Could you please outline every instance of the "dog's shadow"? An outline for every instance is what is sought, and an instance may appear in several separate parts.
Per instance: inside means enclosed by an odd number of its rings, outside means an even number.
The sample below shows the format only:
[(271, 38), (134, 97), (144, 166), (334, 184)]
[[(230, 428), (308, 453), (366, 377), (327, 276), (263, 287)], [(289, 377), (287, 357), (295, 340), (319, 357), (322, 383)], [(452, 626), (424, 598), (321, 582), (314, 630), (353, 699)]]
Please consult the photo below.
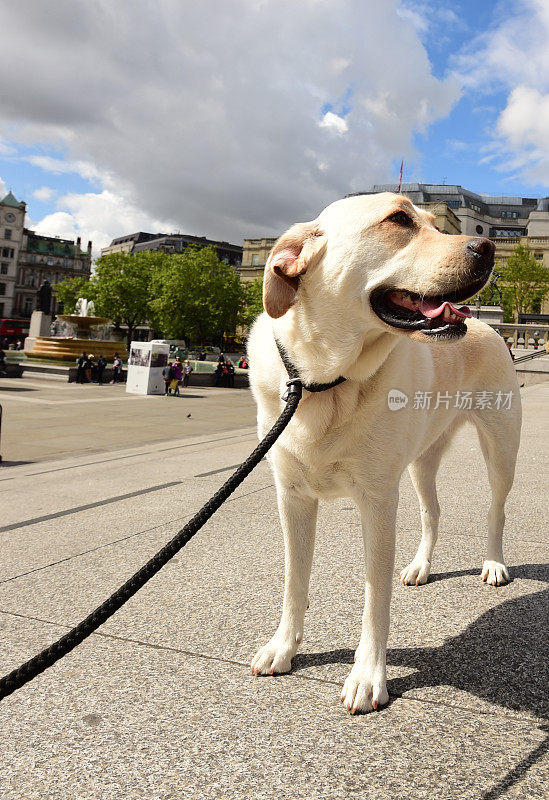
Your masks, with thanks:
[[(415, 669), (414, 673), (389, 680), (387, 688), (392, 699), (401, 697), (404, 693), (430, 686), (450, 686), (514, 711), (528, 712), (543, 720), (549, 718), (548, 679), (549, 651), (549, 637), (547, 633), (547, 621), (549, 605), (549, 588), (505, 601), (483, 614), (459, 635), (449, 638), (439, 647), (388, 649), (387, 664)], [(353, 663), (354, 649), (341, 649), (332, 651), (296, 655), (293, 662), (293, 670), (335, 663)], [(549, 564), (527, 564), (511, 568), (511, 578), (549, 582)], [(431, 576), (430, 582), (464, 575), (478, 574), (478, 570), (467, 570)]]

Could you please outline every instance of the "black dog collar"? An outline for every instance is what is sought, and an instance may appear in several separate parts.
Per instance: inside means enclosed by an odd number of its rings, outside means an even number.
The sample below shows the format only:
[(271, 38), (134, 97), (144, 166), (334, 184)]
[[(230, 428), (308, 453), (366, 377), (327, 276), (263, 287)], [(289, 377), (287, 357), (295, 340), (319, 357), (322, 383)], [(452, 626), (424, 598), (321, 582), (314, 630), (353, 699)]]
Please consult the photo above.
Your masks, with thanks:
[[(342, 375), (332, 382), (326, 383), (320, 383), (304, 384), (300, 379), (297, 369), (291, 361), (283, 347), (275, 335), (275, 340), (279, 354), (288, 374), (289, 378), (288, 385), (293, 384), (297, 382), (301, 384), (302, 388), (309, 392), (315, 393), (324, 391), (333, 388), (346, 380)], [(286, 399), (286, 393), (282, 399)]]

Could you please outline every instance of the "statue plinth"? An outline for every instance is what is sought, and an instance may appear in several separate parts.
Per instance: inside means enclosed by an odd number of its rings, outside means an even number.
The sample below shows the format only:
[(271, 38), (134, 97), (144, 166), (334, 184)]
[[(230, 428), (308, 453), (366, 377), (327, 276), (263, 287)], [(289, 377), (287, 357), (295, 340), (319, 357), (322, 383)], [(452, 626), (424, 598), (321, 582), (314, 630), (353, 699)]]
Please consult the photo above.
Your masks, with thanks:
[(33, 311), (31, 317), (29, 329), (29, 333), (24, 342), (24, 352), (27, 354), (33, 351), (37, 338), (50, 335), (51, 324), (51, 315), (42, 311)]

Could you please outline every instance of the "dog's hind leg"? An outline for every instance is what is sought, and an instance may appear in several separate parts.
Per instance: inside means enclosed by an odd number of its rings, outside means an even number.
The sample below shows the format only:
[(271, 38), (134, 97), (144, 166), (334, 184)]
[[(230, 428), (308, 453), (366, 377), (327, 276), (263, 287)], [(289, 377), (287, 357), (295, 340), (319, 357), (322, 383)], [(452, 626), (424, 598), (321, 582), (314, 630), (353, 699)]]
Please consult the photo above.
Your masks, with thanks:
[[(492, 499), (488, 515), (488, 538), (486, 558), (483, 564), (481, 578), (487, 583), (494, 586), (506, 584), (509, 580), (509, 574), (504, 562), (502, 540), (505, 520), (504, 505), (513, 482), (518, 448), (520, 439), (520, 406), (513, 414), (505, 411), (490, 410), (478, 415), (474, 419), (487, 469), (492, 495)], [(515, 402), (519, 403), (519, 397)]]
[(303, 637), (304, 619), (308, 604), (308, 590), (314, 547), (318, 501), (310, 497), (305, 497), (288, 488), (277, 486), (278, 506), (284, 534), (285, 548), (285, 586), (282, 617), (277, 630), (271, 640), (257, 652), (251, 663), (251, 673), (264, 675), (290, 672), (291, 662)]
[(436, 477), (442, 456), (451, 439), (451, 432), (446, 431), (420, 456), (408, 466), (408, 470), (419, 500), (422, 529), (422, 535), (416, 555), (410, 564), (401, 571), (400, 580), (405, 585), (418, 585), (426, 583), (430, 573), (432, 557), (437, 539), (440, 511), (436, 488)]

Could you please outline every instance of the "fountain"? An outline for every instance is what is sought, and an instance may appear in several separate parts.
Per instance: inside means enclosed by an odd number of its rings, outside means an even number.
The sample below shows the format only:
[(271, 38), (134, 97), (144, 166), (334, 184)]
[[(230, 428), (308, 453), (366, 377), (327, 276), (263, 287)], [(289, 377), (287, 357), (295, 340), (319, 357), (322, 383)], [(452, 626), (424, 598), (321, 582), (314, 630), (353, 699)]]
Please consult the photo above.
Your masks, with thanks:
[(106, 326), (111, 322), (108, 318), (94, 316), (95, 310), (93, 302), (79, 297), (76, 306), (76, 313), (67, 315), (63, 314), (57, 315), (56, 320), (52, 323), (50, 332), (54, 335), (36, 337), (32, 349), (25, 348), (25, 353), (28, 358), (35, 358), (60, 361), (74, 362), (82, 352), (92, 352), (96, 357), (101, 353), (109, 362), (113, 359), (116, 352), (125, 359), (126, 353), (124, 344), (118, 341), (112, 341), (99, 336), (106, 333)]

